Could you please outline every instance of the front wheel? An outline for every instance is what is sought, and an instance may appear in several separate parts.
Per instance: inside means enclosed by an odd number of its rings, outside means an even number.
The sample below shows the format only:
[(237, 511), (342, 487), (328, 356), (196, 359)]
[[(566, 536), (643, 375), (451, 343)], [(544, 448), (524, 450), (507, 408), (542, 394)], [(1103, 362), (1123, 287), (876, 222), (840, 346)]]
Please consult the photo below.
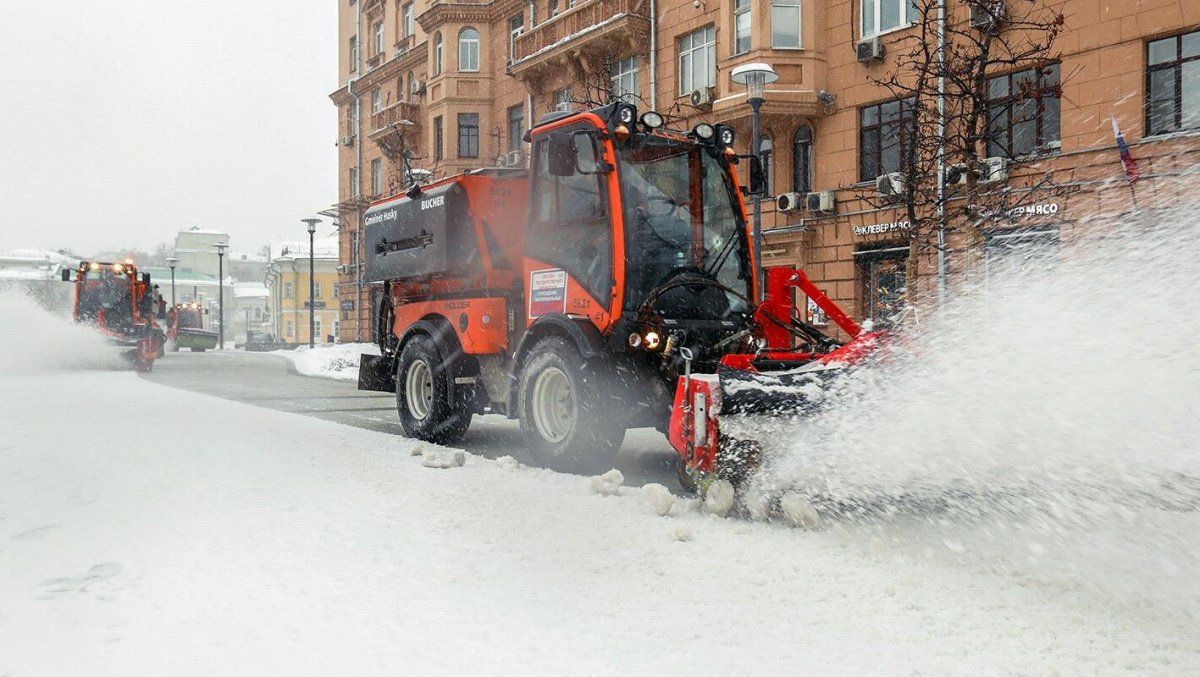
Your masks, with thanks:
[(616, 415), (605, 407), (606, 383), (601, 374), (584, 367), (578, 353), (569, 343), (558, 337), (549, 337), (537, 343), (526, 360), (519, 382), (520, 424), (530, 451), (537, 461), (546, 466), (567, 470), (596, 470), (610, 467), (624, 439), (625, 429)]
[(434, 339), (424, 335), (417, 335), (407, 342), (402, 351), (398, 363), (395, 381), (398, 414), (406, 436), (439, 444), (449, 444), (461, 439), (469, 426), (472, 416), (468, 401), (460, 388), (454, 388), (452, 382), (454, 371), (451, 364), (444, 359)]

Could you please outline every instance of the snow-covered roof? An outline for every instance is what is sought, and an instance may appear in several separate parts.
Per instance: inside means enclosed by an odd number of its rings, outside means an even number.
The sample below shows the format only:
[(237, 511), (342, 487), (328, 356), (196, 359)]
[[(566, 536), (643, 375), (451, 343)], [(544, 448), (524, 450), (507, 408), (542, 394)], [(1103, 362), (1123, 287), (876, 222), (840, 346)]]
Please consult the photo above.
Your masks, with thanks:
[(52, 269), (42, 268), (0, 268), (0, 281), (45, 281), (59, 279), (57, 271)]
[(185, 231), (180, 231), (180, 234), (196, 234), (219, 235), (229, 235), (223, 231), (213, 229), (201, 228), (197, 226), (194, 226)]
[(236, 298), (244, 298), (269, 297), (269, 292), (265, 285), (258, 283), (235, 283), (233, 292)]
[[(270, 257), (271, 261), (297, 259), (302, 258), (307, 259), (309, 255), (309, 245), (306, 241), (283, 241), (270, 243)], [(337, 259), (339, 255), (339, 239), (335, 236), (324, 238), (316, 238), (314, 244), (314, 258), (321, 259)]]
[(28, 262), (32, 264), (65, 264), (76, 265), (80, 259), (52, 251), (39, 249), (14, 249), (0, 252), (0, 260), (11, 262)]

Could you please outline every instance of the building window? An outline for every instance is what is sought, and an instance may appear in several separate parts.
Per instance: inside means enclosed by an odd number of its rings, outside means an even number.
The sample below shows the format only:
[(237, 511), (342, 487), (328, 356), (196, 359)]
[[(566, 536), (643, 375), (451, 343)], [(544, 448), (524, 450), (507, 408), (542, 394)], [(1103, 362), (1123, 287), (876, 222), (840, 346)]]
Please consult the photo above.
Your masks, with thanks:
[(372, 104), (374, 113), (380, 113), (383, 109), (383, 105), (382, 88), (376, 88), (372, 94)]
[(678, 40), (680, 95), (687, 94), (701, 87), (712, 87), (715, 82), (715, 27), (709, 26), (683, 36)]
[(349, 70), (354, 73), (358, 68), (359, 54), (357, 36), (351, 36), (349, 39)]
[(478, 30), (468, 27), (461, 30), (459, 34), (458, 53), (458, 63), (459, 71), (475, 72), (479, 70), (480, 64), (480, 42)]
[(357, 167), (351, 167), (349, 172), (350, 190), (351, 197), (359, 197), (360, 193), (359, 168)]
[(404, 38), (414, 35), (414, 22), (413, 3), (410, 2), (404, 5), (402, 10)]
[(813, 132), (810, 126), (805, 125), (798, 128), (794, 136), (793, 159), (793, 190), (798, 193), (804, 194), (812, 191), (812, 180)]
[(1059, 64), (1032, 69), (988, 79), (987, 155), (1015, 158), (1029, 155), (1048, 148), (1057, 148), (1060, 139)]
[(773, 194), (774, 178), (774, 165), (773, 140), (764, 134), (761, 138), (759, 152), (761, 162), (764, 172), (764, 178), (767, 194), (769, 195)]
[(312, 320), (314, 333), (312, 338), (313, 338), (315, 342), (319, 343), (323, 342), (321, 320), (321, 318), (313, 316)]
[(610, 70), (613, 98), (631, 103), (635, 101), (638, 95), (638, 59), (636, 55), (612, 63)]
[(283, 287), (284, 285), (284, 298), (290, 299), (293, 298), (294, 294), (293, 286), (292, 282), (285, 281)]
[(378, 196), (382, 194), (383, 190), (383, 171), (381, 158), (376, 158), (372, 161), (371, 170), (372, 174), (371, 178), (372, 184), (372, 196)]
[(373, 55), (381, 54), (384, 50), (384, 26), (383, 22), (376, 22), (373, 27), (374, 45)]
[(1148, 42), (1147, 103), (1147, 135), (1158, 134), (1188, 129), (1200, 128), (1200, 30), (1190, 33)]
[(751, 13), (750, 0), (733, 0), (733, 21), (734, 29), (733, 54), (739, 54), (749, 51), (751, 44)]
[(864, 38), (869, 37), (915, 23), (918, 18), (917, 0), (861, 0), (861, 31)]
[(568, 86), (556, 91), (554, 94), (555, 109), (559, 110), (568, 110), (573, 101), (573, 92), (572, 87)]
[(558, 16), (559, 12), (559, 4), (558, 0), (549, 0), (548, 8), (550, 17)]
[(777, 49), (798, 49), (802, 47), (801, 30), (802, 25), (801, 6), (801, 0), (771, 0), (771, 47)]
[(524, 131), (524, 125), (523, 106), (517, 105), (507, 109), (507, 151), (512, 152), (521, 150), (521, 144)]
[(440, 115), (434, 118), (434, 138), (433, 142), (434, 148), (434, 157), (435, 161), (441, 161), (444, 157), (444, 130), (443, 119)]
[(893, 324), (903, 312), (906, 292), (906, 267), (908, 252), (908, 246), (856, 252), (855, 256), (860, 283), (863, 317), (871, 320), (876, 324), (876, 328)]
[(294, 338), (294, 325), (293, 321), (289, 319), (286, 325), (286, 335), (290, 338)]
[(509, 64), (515, 59), (515, 46), (516, 40), (523, 32), (523, 15), (518, 14), (510, 18), (508, 22), (509, 34), (508, 54)]
[(441, 33), (437, 32), (434, 37), (433, 46), (433, 75), (440, 75), (442, 71), (443, 57), (443, 42)]
[(914, 113), (911, 99), (905, 99), (860, 108), (860, 127), (859, 150), (860, 181), (873, 181), (880, 175), (901, 171), (903, 166), (902, 149), (906, 148), (909, 140), (909, 128), (914, 121)]
[(457, 118), (458, 128), (458, 158), (477, 158), (479, 154), (479, 115), (475, 113), (459, 113)]

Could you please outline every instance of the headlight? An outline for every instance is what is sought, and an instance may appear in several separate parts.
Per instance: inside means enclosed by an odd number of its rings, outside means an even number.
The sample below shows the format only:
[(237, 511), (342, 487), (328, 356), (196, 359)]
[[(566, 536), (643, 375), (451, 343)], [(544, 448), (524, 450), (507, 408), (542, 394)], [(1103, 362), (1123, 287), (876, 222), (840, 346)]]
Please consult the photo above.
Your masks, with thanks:
[(692, 133), (695, 137), (704, 140), (711, 140), (715, 135), (715, 128), (711, 125), (707, 123), (700, 123), (693, 128)]
[(648, 111), (642, 115), (640, 121), (643, 126), (648, 129), (655, 129), (660, 127), (664, 124), (664, 120), (661, 114), (653, 111)]
[(661, 340), (660, 335), (654, 331), (650, 331), (645, 334), (645, 345), (648, 350), (655, 350), (659, 347)]
[(637, 118), (636, 110), (633, 106), (627, 105), (620, 105), (617, 110), (617, 118), (620, 123), (626, 125), (631, 125)]
[(732, 127), (721, 125), (717, 131), (718, 135), (717, 139), (719, 144), (726, 147), (732, 146), (735, 140), (735, 133)]
[(633, 332), (628, 335), (627, 342), (630, 348), (638, 348), (642, 343), (642, 338), (640, 334), (636, 332)]

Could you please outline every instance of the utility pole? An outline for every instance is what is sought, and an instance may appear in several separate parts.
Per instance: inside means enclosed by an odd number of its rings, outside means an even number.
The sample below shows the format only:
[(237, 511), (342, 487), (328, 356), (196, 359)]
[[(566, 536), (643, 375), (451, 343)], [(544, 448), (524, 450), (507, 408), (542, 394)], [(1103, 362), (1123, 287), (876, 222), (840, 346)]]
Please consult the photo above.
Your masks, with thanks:
[(178, 258), (171, 257), (167, 259), (167, 262), (171, 272), (171, 305), (173, 309), (176, 305), (176, 267), (179, 262)]

